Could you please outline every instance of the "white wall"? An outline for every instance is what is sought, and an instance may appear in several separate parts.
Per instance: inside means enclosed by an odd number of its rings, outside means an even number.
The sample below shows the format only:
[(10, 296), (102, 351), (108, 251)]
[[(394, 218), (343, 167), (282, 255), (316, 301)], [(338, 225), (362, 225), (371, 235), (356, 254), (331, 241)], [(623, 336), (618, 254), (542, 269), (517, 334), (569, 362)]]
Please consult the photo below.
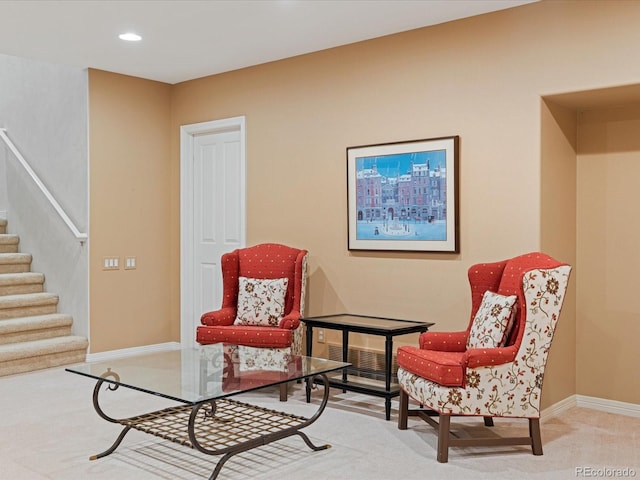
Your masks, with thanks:
[[(6, 218), (6, 213), (8, 201), (6, 191), (7, 193), (6, 178), (6, 170), (5, 165), (6, 157), (8, 153), (8, 149), (3, 147), (3, 142), (0, 142), (0, 219)], [(2, 116), (0, 108), (0, 117)], [(0, 123), (0, 129), (2, 126)]]
[[(9, 56), (0, 55), (0, 123), (25, 158), (81, 232), (88, 232), (88, 82), (86, 70)], [(7, 149), (3, 149), (5, 154), (0, 155), (0, 211), (7, 210), (8, 231), (21, 235), (20, 250), (33, 255), (32, 270), (45, 273), (47, 291), (60, 295), (59, 311), (74, 316), (74, 333), (88, 337), (88, 242), (82, 247)]]

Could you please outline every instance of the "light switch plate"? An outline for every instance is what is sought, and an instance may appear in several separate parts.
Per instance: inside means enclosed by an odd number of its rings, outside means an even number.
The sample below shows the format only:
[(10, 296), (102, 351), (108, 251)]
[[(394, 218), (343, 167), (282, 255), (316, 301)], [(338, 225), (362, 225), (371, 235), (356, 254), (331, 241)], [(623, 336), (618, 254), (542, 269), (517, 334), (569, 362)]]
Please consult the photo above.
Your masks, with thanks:
[(135, 256), (127, 256), (126, 258), (125, 256), (124, 269), (127, 270), (132, 270), (137, 268), (137, 260)]
[(103, 262), (103, 270), (119, 270), (119, 258), (117, 257), (104, 257)]

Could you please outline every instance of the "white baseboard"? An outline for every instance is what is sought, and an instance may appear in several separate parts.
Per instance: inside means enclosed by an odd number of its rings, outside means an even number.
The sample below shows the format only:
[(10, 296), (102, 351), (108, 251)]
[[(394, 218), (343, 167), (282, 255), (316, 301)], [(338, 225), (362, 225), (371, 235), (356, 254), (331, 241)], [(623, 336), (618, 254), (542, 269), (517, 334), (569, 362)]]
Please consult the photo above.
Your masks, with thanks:
[(166, 342), (168, 343), (157, 344), (109, 351), (96, 353), (90, 353), (86, 355), (86, 361), (102, 361), (125, 357), (133, 355), (180, 349), (181, 345), (179, 342)]
[(577, 404), (576, 395), (572, 395), (556, 403), (545, 409), (540, 412), (540, 416), (541, 420), (544, 420), (558, 416), (559, 416), (567, 410), (576, 406)]
[(640, 417), (640, 404), (636, 404), (582, 395), (572, 395), (541, 411), (541, 419), (546, 419), (558, 416), (567, 410), (573, 407), (580, 407), (593, 409), (610, 413), (634, 417)]
[(576, 395), (577, 406), (587, 408), (604, 411), (610, 413), (636, 417), (640, 417), (640, 405), (636, 404), (600, 398), (581, 395)]

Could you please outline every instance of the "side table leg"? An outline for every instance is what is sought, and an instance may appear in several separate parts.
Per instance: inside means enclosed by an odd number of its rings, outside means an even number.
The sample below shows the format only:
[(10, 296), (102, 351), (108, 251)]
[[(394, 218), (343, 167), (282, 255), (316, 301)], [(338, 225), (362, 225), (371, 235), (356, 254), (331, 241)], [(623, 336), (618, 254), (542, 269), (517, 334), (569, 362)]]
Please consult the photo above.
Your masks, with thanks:
[(385, 409), (386, 421), (390, 420), (391, 408), (391, 400), (390, 393), (391, 387), (392, 365), (393, 347), (393, 343), (392, 336), (387, 335), (385, 341), (385, 388), (387, 395), (385, 398)]
[(388, 394), (391, 388), (392, 362), (393, 341), (391, 336), (387, 336), (385, 340), (385, 389)]
[[(310, 357), (312, 353), (313, 337), (313, 326), (307, 323), (306, 326), (306, 355)], [(307, 378), (305, 381), (306, 402), (310, 404), (311, 394), (311, 379)]]
[[(349, 334), (349, 330), (343, 330), (342, 335), (342, 361), (346, 363), (348, 362), (348, 356)], [(342, 378), (343, 383), (347, 383), (347, 369), (343, 369)], [(346, 393), (346, 390), (342, 390), (342, 393)]]

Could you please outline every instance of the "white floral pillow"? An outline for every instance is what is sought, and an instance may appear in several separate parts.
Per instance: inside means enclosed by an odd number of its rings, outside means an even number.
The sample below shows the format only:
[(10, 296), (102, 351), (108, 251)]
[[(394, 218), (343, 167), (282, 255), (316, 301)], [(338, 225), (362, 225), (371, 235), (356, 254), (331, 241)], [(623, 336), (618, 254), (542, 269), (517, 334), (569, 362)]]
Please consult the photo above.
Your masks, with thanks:
[(467, 348), (493, 348), (503, 346), (512, 322), (512, 318), (515, 312), (516, 295), (504, 296), (487, 290), (484, 295), (480, 306), (474, 318), (467, 342)]
[(258, 279), (243, 277), (239, 277), (239, 286), (237, 314), (233, 325), (277, 326), (284, 315), (285, 298), (288, 282), (288, 278), (271, 279)]

